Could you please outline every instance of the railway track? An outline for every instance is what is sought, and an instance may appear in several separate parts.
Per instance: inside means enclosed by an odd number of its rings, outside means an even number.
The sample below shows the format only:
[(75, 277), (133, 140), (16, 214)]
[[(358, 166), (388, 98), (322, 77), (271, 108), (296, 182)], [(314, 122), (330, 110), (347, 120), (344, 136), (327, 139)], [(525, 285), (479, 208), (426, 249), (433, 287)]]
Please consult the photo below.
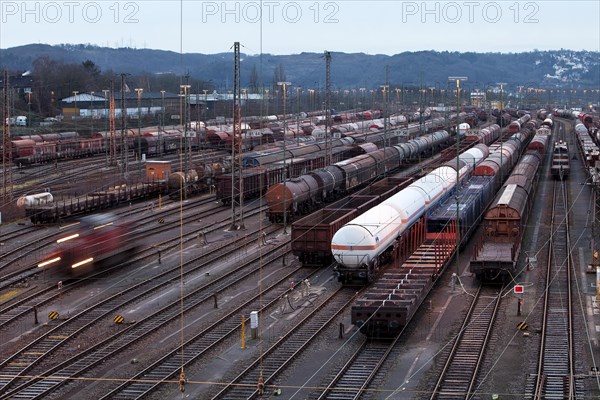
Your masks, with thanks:
[[(278, 281), (258, 293), (254, 296), (215, 321), (189, 339), (179, 348), (164, 356), (128, 380), (101, 397), (102, 400), (126, 400), (140, 398), (154, 390), (161, 384), (170, 379), (177, 378), (181, 370), (190, 366), (226, 340), (238, 334), (241, 328), (240, 314), (245, 317), (245, 324), (250, 322), (249, 316), (251, 311), (256, 311), (260, 314), (265, 314), (279, 304), (282, 298), (292, 291), (286, 284), (291, 276), (295, 276), (298, 270), (294, 269)], [(301, 278), (307, 279), (320, 272), (314, 268), (311, 272)], [(181, 348), (185, 349), (182, 355)]]
[(432, 390), (430, 400), (461, 399), (471, 398), (481, 364), (485, 354), (485, 350), (490, 338), (493, 325), (496, 319), (504, 288), (499, 291), (492, 288), (484, 288), (480, 286), (476, 293), (459, 332), (453, 341), (452, 346), (444, 364), (438, 380)]
[[(51, 162), (30, 168), (17, 169), (17, 174), (13, 173), (14, 195), (15, 199), (23, 195), (45, 191), (48, 187), (55, 193), (66, 193), (73, 192), (77, 186), (74, 182), (81, 182), (82, 178), (88, 179), (89, 178), (101, 179), (107, 181), (107, 185), (111, 185), (117, 184), (117, 179), (119, 172), (116, 167), (98, 167), (98, 157), (92, 157), (90, 158), (64, 160), (60, 162)], [(105, 176), (111, 176), (116, 178), (109, 181)]]
[[(180, 316), (180, 305), (186, 311), (212, 300), (215, 295), (240, 282), (263, 267), (263, 263), (273, 262), (283, 256), (287, 251), (287, 242), (259, 254), (249, 257), (239, 266), (206, 284), (181, 299), (176, 299), (162, 309), (139, 321), (130, 328), (110, 338), (98, 345), (85, 350), (69, 360), (49, 370), (40, 371), (35, 368), (42, 361), (56, 354), (57, 350), (86, 329), (90, 329), (108, 315), (116, 312), (124, 306), (143, 299), (154, 293), (167, 287), (188, 276), (200, 273), (213, 263), (222, 258), (224, 254), (212, 252), (211, 258), (203, 255), (187, 261), (181, 268), (188, 269), (184, 273), (180, 273), (180, 266), (133, 286), (123, 293), (118, 293), (81, 312), (50, 331), (26, 347), (0, 363), (0, 398), (27, 398), (32, 399), (54, 390), (68, 378), (77, 376), (118, 352), (127, 346), (172, 321)], [(57, 376), (62, 378), (30, 379), (32, 375), (44, 377)], [(24, 383), (7, 392), (17, 379)], [(27, 374), (30, 378), (18, 378)], [(289, 280), (289, 273), (283, 279)]]
[(265, 386), (274, 385), (276, 379), (319, 335), (344, 309), (349, 306), (356, 295), (355, 290), (348, 288), (340, 288), (330, 296), (311, 313), (292, 328), (280, 339), (267, 349), (242, 372), (228, 383), (215, 395), (210, 398), (215, 400), (226, 399), (250, 399), (261, 395), (257, 382), (262, 381)]
[[(103, 191), (110, 187), (126, 185), (132, 189), (147, 179), (138, 173), (144, 171), (137, 166), (127, 171), (117, 166), (108, 164), (108, 158), (105, 166), (100, 160), (105, 156), (64, 160), (45, 164), (41, 164), (31, 168), (15, 169), (18, 174), (15, 173), (13, 197), (15, 200), (24, 195), (42, 192), (50, 190), (54, 196), (55, 204), (59, 207), (74, 210), (74, 214), (67, 216), (72, 217), (83, 212), (78, 204), (87, 204), (86, 193), (91, 194), (99, 191)], [(226, 152), (205, 151), (195, 154), (190, 154), (189, 165), (196, 163), (207, 164), (217, 161), (222, 161)], [(177, 171), (179, 156), (175, 154), (169, 154), (160, 158), (165, 161), (171, 161), (173, 168), (173, 173)], [(18, 217), (19, 213), (13, 210), (9, 210), (11, 217)], [(109, 201), (96, 202), (106, 206), (114, 206)], [(149, 193), (145, 190), (141, 190), (141, 197)], [(133, 196), (137, 196), (140, 190), (136, 189)], [(93, 208), (84, 211), (93, 212)], [(134, 166), (139, 162), (135, 161)]]
[(365, 338), (359, 347), (337, 373), (322, 387), (313, 389), (310, 394), (310, 399), (319, 400), (329, 399), (350, 400), (358, 399), (364, 396), (364, 392), (373, 381), (392, 352), (400, 337), (400, 335), (393, 340), (386, 340), (370, 341)]
[[(36, 254), (39, 249), (54, 243), (55, 239), (48, 239), (37, 227), (29, 226), (12, 232), (2, 237), (0, 240), (3, 244), (3, 250), (0, 256), (0, 274), (2, 274), (2, 282), (0, 282), (0, 290), (17, 282), (29, 276), (19, 267), (21, 261), (26, 262), (31, 257), (32, 253)], [(10, 242), (11, 246), (7, 246)]]
[(582, 381), (578, 381), (575, 377), (575, 365), (572, 300), (571, 286), (573, 262), (570, 252), (571, 247), (569, 225), (569, 202), (567, 188), (564, 180), (554, 182), (553, 201), (552, 206), (551, 235), (548, 248), (548, 262), (546, 268), (546, 281), (543, 302), (543, 315), (537, 363), (537, 370), (527, 379), (525, 391), (527, 399), (572, 399), (584, 397), (584, 386)]

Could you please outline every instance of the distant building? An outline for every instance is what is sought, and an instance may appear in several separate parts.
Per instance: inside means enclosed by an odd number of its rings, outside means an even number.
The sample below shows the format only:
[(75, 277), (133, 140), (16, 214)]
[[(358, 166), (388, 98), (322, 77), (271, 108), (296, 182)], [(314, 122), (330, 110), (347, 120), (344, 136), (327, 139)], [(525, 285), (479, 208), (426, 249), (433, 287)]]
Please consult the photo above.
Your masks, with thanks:
[[(192, 93), (188, 95), (188, 103), (190, 106), (192, 117), (199, 106), (203, 110), (214, 110), (217, 103), (233, 102), (233, 93), (219, 93), (214, 91), (211, 93)], [(241, 105), (244, 106), (246, 102), (254, 101), (263, 99), (263, 95), (259, 94), (242, 93), (240, 100)]]
[(475, 107), (481, 108), (485, 106), (486, 101), (486, 97), (484, 92), (476, 91), (470, 93), (471, 105)]
[[(140, 106), (138, 111), (138, 96), (136, 91), (125, 92), (125, 114), (131, 118), (137, 118), (138, 114), (142, 115), (157, 115), (165, 111), (165, 120), (167, 122), (181, 119), (180, 115), (184, 97), (180, 94), (142, 91), (140, 99)], [(106, 118), (109, 114), (109, 96), (104, 97), (104, 92), (79, 93), (61, 100), (60, 105), (65, 119), (90, 118)], [(207, 110), (214, 110), (217, 103), (221, 104), (233, 101), (233, 93), (220, 94), (214, 91), (213, 93), (191, 93), (187, 96), (189, 112), (192, 120), (205, 118)], [(122, 92), (116, 92), (114, 96), (115, 106), (115, 117), (120, 118), (122, 111)], [(247, 101), (262, 100), (262, 96), (257, 94), (242, 94), (240, 99), (243, 106)]]
[[(177, 94), (166, 92), (142, 92), (138, 102), (138, 95), (136, 91), (125, 92), (125, 114), (135, 119), (139, 115), (155, 115), (172, 110), (180, 110), (180, 105), (181, 97)], [(97, 93), (93, 92), (90, 93), (81, 93), (62, 99), (60, 103), (65, 119), (79, 118), (108, 118), (110, 109), (110, 95), (104, 96), (104, 92)], [(121, 91), (114, 93), (114, 100), (115, 116), (120, 118), (123, 108)]]
[[(21, 94), (32, 93), (33, 79), (31, 75), (31, 71), (24, 71), (26, 72), (15, 74), (9, 74), (9, 86), (17, 93)], [(4, 74), (0, 72), (0, 87), (3, 87), (4, 83)]]

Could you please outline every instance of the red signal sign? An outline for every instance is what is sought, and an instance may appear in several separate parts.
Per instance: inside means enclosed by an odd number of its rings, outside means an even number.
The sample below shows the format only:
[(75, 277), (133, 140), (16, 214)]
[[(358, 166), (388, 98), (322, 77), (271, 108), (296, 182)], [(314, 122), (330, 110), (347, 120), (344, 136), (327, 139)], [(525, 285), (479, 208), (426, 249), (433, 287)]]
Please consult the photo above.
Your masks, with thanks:
[(523, 294), (524, 292), (524, 286), (522, 285), (515, 285), (514, 288), (514, 293), (517, 294)]

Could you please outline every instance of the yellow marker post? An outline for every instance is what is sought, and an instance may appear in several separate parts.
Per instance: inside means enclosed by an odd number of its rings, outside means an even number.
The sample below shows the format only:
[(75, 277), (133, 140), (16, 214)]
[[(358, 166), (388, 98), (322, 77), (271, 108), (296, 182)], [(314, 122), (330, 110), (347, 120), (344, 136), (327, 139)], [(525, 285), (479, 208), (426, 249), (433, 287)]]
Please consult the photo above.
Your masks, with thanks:
[(185, 386), (186, 380), (183, 367), (181, 369), (179, 380), (180, 392), (183, 393), (185, 392)]
[(245, 349), (245, 319), (244, 315), (242, 315), (241, 320), (241, 348), (244, 349)]

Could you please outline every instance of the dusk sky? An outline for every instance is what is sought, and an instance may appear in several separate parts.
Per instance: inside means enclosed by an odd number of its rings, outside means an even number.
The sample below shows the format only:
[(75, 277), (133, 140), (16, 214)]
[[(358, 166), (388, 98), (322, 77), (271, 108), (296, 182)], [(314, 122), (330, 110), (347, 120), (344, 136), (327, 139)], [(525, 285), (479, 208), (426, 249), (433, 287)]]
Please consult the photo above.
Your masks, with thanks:
[(88, 43), (101, 46), (161, 49), (187, 53), (218, 53), (231, 51), (233, 42), (240, 41), (243, 53), (291, 54), (305, 52), (339, 51), (389, 55), (408, 51), (435, 50), (487, 52), (516, 52), (564, 49), (600, 51), (600, 2), (596, 0), (582, 1), (545, 0), (541, 1), (364, 1), (351, 0), (333, 1), (182, 1), (150, 0), (128, 1), (0, 1), (1, 20), (0, 29), (0, 49), (33, 43), (59, 44), (64, 43)]

